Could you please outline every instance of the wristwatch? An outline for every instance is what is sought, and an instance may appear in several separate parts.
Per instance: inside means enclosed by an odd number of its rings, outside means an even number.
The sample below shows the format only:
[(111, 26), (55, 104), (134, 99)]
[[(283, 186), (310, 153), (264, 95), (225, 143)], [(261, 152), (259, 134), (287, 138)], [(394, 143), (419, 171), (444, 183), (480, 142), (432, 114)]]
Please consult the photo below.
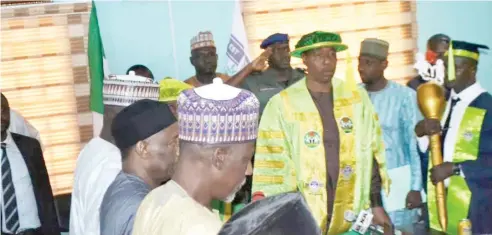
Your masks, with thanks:
[(461, 173), (461, 164), (457, 163), (456, 162), (453, 166), (453, 175), (460, 175)]

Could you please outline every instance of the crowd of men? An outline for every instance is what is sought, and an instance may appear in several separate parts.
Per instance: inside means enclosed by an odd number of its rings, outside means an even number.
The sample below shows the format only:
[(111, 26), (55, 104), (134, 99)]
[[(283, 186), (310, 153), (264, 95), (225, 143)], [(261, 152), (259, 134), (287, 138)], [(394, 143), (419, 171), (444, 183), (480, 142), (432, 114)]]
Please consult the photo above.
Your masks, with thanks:
[[(77, 159), (70, 212), (70, 234), (83, 235), (232, 234), (349, 234), (352, 224), (346, 218), (346, 211), (368, 211), (374, 216), (373, 223), (384, 228), (384, 234), (426, 234), (430, 233), (457, 234), (458, 224), (463, 218), (471, 221), (473, 234), (492, 234), (492, 95), (482, 88), (476, 78), (480, 50), (488, 47), (452, 39), (439, 33), (429, 39), (426, 58), (430, 64), (443, 60), (449, 73), (443, 86), (446, 91), (447, 104), (441, 120), (424, 118), (419, 110), (415, 90), (427, 80), (417, 77), (404, 86), (385, 78), (384, 72), (388, 65), (389, 42), (371, 37), (362, 41), (358, 58), (358, 71), (363, 83), (358, 86), (349, 70), (344, 79), (334, 77), (337, 66), (337, 54), (348, 49), (337, 33), (316, 31), (303, 36), (291, 52), (288, 35), (279, 33), (269, 36), (260, 45), (264, 52), (232, 77), (216, 72), (218, 59), (212, 33), (201, 32), (191, 40), (191, 62), (195, 68), (196, 74), (183, 82), (168, 77), (155, 84), (152, 72), (143, 65), (132, 66), (126, 75), (111, 76), (104, 79), (104, 121), (101, 133), (85, 146)], [(50, 185), (38, 133), (18, 114), (10, 110), (7, 98), (2, 93), (1, 108), (1, 138), (2, 142), (1, 175), (1, 234), (48, 235), (60, 234)], [(444, 232), (438, 220), (435, 196), (423, 197), (426, 191), (433, 196), (435, 183), (444, 181), (446, 186), (448, 229)], [(441, 134), (443, 164), (435, 166), (429, 163), (429, 135)], [(306, 70), (291, 68), (290, 57), (301, 58)], [(396, 184), (408, 185), (408, 190), (401, 192), (392, 191)], [(389, 200), (398, 201), (399, 208), (389, 207)]]

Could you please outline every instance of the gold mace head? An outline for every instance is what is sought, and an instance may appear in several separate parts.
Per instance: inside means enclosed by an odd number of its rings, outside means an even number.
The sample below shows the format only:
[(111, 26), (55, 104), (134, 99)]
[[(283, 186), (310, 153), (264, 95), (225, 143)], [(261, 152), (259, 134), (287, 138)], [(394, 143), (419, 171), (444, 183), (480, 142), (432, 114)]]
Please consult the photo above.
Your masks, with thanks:
[(439, 85), (433, 82), (428, 82), (421, 85), (417, 88), (417, 99), (419, 107), (422, 113), (426, 118), (433, 119), (440, 119), (445, 107), (444, 89)]

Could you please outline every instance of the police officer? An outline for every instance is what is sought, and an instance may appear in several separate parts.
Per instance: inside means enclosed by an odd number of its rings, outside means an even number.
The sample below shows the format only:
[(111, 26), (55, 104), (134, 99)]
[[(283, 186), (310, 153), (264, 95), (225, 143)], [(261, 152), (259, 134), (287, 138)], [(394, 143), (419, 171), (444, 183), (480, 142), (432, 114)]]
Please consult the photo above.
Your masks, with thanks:
[(260, 112), (261, 114), (270, 98), (284, 89), (301, 79), (305, 76), (304, 71), (300, 69), (293, 69), (290, 64), (290, 55), (289, 38), (287, 34), (276, 33), (268, 37), (261, 43), (260, 48), (265, 49), (271, 48), (272, 52), (268, 60), (269, 68), (262, 72), (256, 72), (249, 75), (242, 84), (243, 88), (253, 92), (259, 100), (260, 104)]

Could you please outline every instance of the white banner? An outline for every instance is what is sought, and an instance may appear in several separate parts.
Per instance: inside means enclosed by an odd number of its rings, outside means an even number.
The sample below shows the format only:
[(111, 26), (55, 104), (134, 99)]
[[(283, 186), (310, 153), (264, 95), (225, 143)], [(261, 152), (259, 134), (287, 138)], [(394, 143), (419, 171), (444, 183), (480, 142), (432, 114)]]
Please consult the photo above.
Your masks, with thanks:
[(236, 0), (233, 12), (233, 20), (231, 33), (228, 45), (227, 46), (227, 54), (228, 60), (226, 69), (226, 73), (232, 76), (246, 66), (251, 61), (249, 56), (248, 43), (247, 37), (244, 25), (241, 8), (240, 1)]

